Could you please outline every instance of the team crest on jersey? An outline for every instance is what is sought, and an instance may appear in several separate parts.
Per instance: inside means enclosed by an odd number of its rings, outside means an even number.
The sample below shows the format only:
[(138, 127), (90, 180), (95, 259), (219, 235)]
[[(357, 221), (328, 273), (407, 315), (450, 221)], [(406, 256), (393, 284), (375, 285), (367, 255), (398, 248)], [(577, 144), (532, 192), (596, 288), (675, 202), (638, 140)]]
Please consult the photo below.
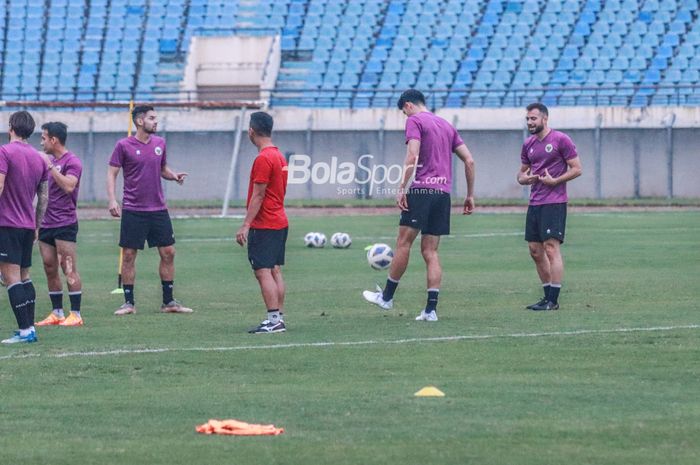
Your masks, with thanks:
[(140, 150), (136, 150), (136, 155), (140, 155), (141, 154)]
[(553, 149), (553, 148), (552, 144), (547, 144), (545, 148), (545, 150), (547, 153), (551, 153)]
[(155, 153), (157, 156), (161, 156), (163, 152), (162, 148), (158, 146), (155, 149)]

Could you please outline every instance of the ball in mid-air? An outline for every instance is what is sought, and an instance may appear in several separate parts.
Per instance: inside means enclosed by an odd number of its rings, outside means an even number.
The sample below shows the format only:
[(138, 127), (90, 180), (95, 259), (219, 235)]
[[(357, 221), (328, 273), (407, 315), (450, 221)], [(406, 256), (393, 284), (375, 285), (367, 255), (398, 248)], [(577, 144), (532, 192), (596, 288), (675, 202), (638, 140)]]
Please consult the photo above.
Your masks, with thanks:
[(367, 260), (371, 268), (378, 270), (386, 270), (390, 265), (394, 256), (392, 248), (386, 244), (380, 243), (371, 246), (367, 252)]

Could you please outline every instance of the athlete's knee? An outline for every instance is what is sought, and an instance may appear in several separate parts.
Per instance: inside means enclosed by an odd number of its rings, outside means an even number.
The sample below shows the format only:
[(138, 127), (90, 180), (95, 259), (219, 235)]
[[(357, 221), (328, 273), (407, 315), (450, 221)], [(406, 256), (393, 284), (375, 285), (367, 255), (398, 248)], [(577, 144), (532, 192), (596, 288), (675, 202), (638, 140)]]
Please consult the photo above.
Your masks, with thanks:
[(529, 252), (531, 256), (534, 260), (539, 260), (543, 258), (544, 256), (544, 248), (541, 244), (537, 243), (529, 243), (528, 246)]
[(172, 246), (167, 246), (169, 247), (164, 247), (159, 249), (160, 256), (162, 261), (166, 263), (171, 263), (174, 261), (175, 255), (175, 248)]
[(137, 253), (136, 249), (123, 249), (122, 257), (123, 265), (133, 265), (136, 259)]
[(425, 261), (429, 263), (432, 262), (439, 260), (439, 256), (437, 250), (431, 247), (422, 247), (421, 249), (421, 253)]
[(549, 240), (544, 242), (544, 250), (548, 258), (558, 257), (560, 253), (560, 243), (556, 240)]
[(58, 273), (58, 266), (57, 262), (52, 260), (53, 261), (45, 261), (43, 264), (44, 270), (47, 277), (55, 277)]
[(273, 270), (269, 268), (260, 268), (262, 269), (258, 269), (254, 270), (254, 274), (256, 278), (258, 281), (262, 281), (272, 276)]

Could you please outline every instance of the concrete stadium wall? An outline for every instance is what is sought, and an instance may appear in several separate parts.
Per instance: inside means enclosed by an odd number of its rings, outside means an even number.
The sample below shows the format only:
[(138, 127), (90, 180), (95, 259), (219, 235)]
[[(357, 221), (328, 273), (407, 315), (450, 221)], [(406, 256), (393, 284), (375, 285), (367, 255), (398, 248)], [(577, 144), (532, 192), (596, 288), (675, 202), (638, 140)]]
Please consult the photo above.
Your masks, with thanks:
[[(167, 138), (169, 164), (175, 169), (189, 172), (190, 176), (184, 186), (165, 182), (168, 199), (221, 199), (224, 195), (235, 138), (234, 123), (237, 111), (175, 112), (161, 112), (161, 134)], [(299, 110), (296, 120), (294, 110), (282, 112), (277, 110), (275, 141), (284, 154), (310, 154), (313, 163), (322, 162), (330, 164), (333, 156), (339, 161), (356, 162), (361, 155), (373, 154), (375, 164), (401, 165), (405, 154), (402, 126), (404, 120), (389, 109), (380, 116), (373, 109), (371, 117), (384, 118), (384, 132), (376, 121), (371, 131), (347, 120), (358, 116), (346, 111), (339, 121), (315, 121), (310, 132), (301, 129), (309, 126), (308, 115), (319, 115)], [(629, 120), (627, 124), (603, 126), (601, 130), (601, 197), (635, 197), (635, 143), (638, 148), (638, 195), (643, 196), (666, 196), (668, 192), (667, 133), (662, 121), (669, 110), (653, 114), (653, 124)], [(506, 114), (516, 113), (519, 123), (504, 120), (501, 125), (474, 124), (473, 128), (463, 122), (467, 114), (473, 119), (474, 110), (444, 115), (449, 120), (456, 120), (461, 135), (473, 153), (477, 164), (477, 197), (520, 198), (527, 194), (514, 180), (520, 165), (519, 154), (524, 135), (522, 124), (523, 110), (513, 109)], [(52, 120), (68, 121), (70, 130), (68, 146), (83, 159), (85, 167), (80, 194), (81, 200), (104, 200), (106, 165), (115, 143), (126, 131), (115, 129), (127, 126), (123, 114), (103, 113), (35, 113), (38, 124)], [(674, 109), (677, 115), (673, 131), (673, 195), (680, 197), (700, 197), (700, 184), (696, 181), (700, 172), (700, 123), (695, 123), (696, 109)], [(569, 184), (569, 196), (593, 198), (597, 195), (595, 160), (595, 116), (600, 113), (581, 113), (587, 124), (573, 124), (571, 116), (561, 121), (551, 117), (551, 125), (568, 133), (576, 143), (584, 168), (583, 176)], [(354, 198), (363, 196), (362, 186), (354, 183), (346, 185), (305, 183), (289, 185), (288, 198)], [(244, 131), (232, 199), (244, 198), (247, 191), (247, 181), (255, 150)], [(461, 163), (455, 158), (455, 196), (463, 196), (466, 189)], [(373, 197), (392, 197), (389, 184), (383, 183), (373, 190)], [(94, 150), (90, 153), (87, 119), (93, 116)], [(35, 134), (30, 141), (39, 148), (39, 137)], [(196, 130), (186, 130), (185, 120)]]

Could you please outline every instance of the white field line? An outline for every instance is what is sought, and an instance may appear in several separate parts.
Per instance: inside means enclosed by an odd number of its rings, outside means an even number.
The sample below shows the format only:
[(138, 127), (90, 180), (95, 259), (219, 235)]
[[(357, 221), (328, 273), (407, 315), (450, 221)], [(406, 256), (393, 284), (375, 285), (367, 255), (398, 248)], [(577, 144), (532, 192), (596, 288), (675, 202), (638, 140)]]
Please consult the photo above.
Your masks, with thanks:
[(536, 338), (547, 337), (565, 337), (587, 335), (650, 332), (659, 332), (700, 329), (700, 324), (689, 324), (689, 325), (623, 328), (578, 330), (551, 332), (460, 335), (452, 336), (400, 339), (390, 340), (374, 340), (335, 342), (318, 342), (298, 343), (209, 347), (171, 348), (154, 348), (132, 349), (126, 348), (101, 351), (65, 352), (44, 354), (38, 353), (11, 354), (0, 356), (0, 360), (7, 360), (44, 357), (52, 359), (125, 355), (153, 354), (183, 352), (217, 352), (306, 348), (315, 348), (361, 346), (446, 342), (470, 340)]
[[(481, 233), (457, 235), (449, 235), (443, 237), (454, 238), (489, 238), (496, 237), (517, 236), (524, 235), (524, 232), (493, 232), (491, 233)], [(187, 237), (183, 238), (176, 238), (177, 242), (228, 242), (235, 241), (235, 237)], [(383, 240), (396, 239), (396, 235), (390, 236), (354, 236), (353, 240)], [(116, 241), (118, 238), (118, 234), (107, 234), (101, 233), (99, 234), (89, 234), (81, 235), (80, 237), (89, 239), (109, 237), (114, 237)], [(101, 240), (90, 240), (90, 242), (113, 242), (115, 241)]]

